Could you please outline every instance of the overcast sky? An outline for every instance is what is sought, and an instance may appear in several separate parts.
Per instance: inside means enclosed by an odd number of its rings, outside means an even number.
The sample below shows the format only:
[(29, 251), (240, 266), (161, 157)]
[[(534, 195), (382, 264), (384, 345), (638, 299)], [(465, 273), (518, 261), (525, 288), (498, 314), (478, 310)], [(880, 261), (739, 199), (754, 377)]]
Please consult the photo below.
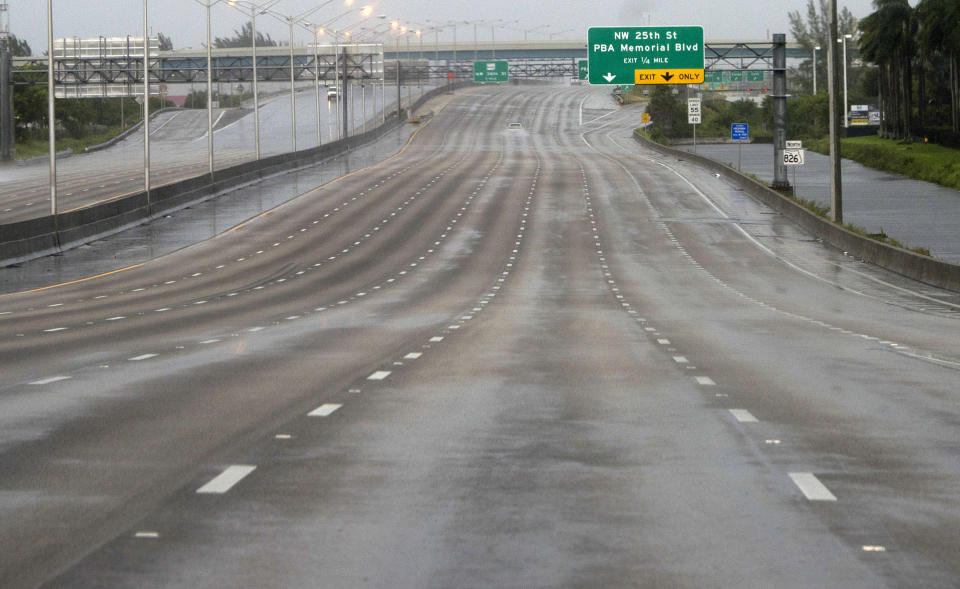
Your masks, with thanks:
[[(554, 38), (585, 39), (587, 26), (703, 25), (707, 40), (734, 39), (766, 39), (769, 34), (781, 32), (790, 35), (787, 13), (796, 9), (805, 14), (807, 0), (687, 0), (683, 2), (666, 2), (662, 0), (552, 0), (539, 1), (507, 0), (381, 0), (375, 4), (375, 15), (384, 15), (422, 26), (451, 21), (503, 20), (510, 24), (497, 26), (496, 39), (523, 39), (521, 30), (550, 25), (528, 33), (529, 39), (543, 39), (552, 33)], [(140, 36), (142, 24), (142, 0), (54, 0), (54, 37)], [(148, 16), (152, 35), (161, 32), (172, 39), (175, 48), (202, 48), (205, 39), (204, 8), (197, 0), (148, 0)], [(46, 2), (42, 0), (0, 0), (9, 4), (10, 31), (29, 42), (36, 55), (46, 48)], [(213, 6), (213, 36), (230, 36), (246, 20), (241, 13), (222, 2)], [(282, 13), (294, 15), (307, 11), (321, 3), (314, 0), (281, 0), (275, 7)], [(289, 37), (288, 28), (265, 16), (258, 18), (258, 29), (283, 42)], [(343, 0), (333, 0), (310, 18), (323, 22), (345, 12)], [(858, 19), (872, 12), (871, 0), (848, 0), (838, 4), (849, 8)], [(458, 29), (458, 41), (472, 40), (473, 26), (461, 25)], [(490, 27), (480, 31), (480, 38), (490, 40)], [(453, 29), (447, 29), (440, 38), (447, 41), (451, 38)], [(338, 20), (336, 25), (348, 25), (359, 18)], [(371, 0), (356, 0), (355, 9), (367, 3)], [(304, 40), (308, 33), (300, 32), (297, 39)], [(435, 37), (431, 34), (424, 38), (430, 42)]]

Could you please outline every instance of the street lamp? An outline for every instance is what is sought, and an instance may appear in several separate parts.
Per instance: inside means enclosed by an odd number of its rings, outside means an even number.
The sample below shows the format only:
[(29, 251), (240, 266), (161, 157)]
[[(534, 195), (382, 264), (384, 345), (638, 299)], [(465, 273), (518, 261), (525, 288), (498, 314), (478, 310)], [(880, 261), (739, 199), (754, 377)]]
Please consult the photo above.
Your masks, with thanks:
[(242, 6), (249, 9), (251, 22), (252, 46), (252, 79), (254, 103), (254, 133), (255, 155), (256, 160), (260, 160), (260, 139), (259, 130), (260, 126), (259, 115), (259, 99), (258, 84), (257, 61), (257, 40), (256, 17), (258, 13), (262, 14), (281, 0), (271, 0), (263, 4), (259, 5), (247, 0), (227, 0), (227, 4), (236, 8)]
[(211, 7), (222, 0), (194, 0), (206, 8), (206, 49), (207, 71), (206, 79), (207, 91), (207, 109), (208, 127), (207, 131), (208, 139), (208, 171), (212, 180), (214, 172), (213, 139), (212, 86), (212, 61), (211, 38)]
[(817, 95), (817, 59), (816, 57), (817, 51), (822, 48), (818, 45), (813, 48), (813, 61), (812, 65), (813, 75), (813, 95)]
[[(395, 22), (388, 22), (372, 27), (361, 27), (362, 33), (355, 38), (357, 42), (370, 40), (379, 44), (380, 50), (380, 77), (379, 81), (380, 93), (380, 118), (381, 124), (386, 122), (385, 72), (384, 41), (383, 35), (390, 31), (395, 29)], [(377, 81), (374, 80), (373, 94), (374, 100), (374, 116), (378, 112), (377, 108)], [(377, 19), (387, 19), (386, 15), (378, 15)]]
[(524, 41), (528, 40), (528, 33), (534, 32), (549, 27), (549, 25), (542, 25), (528, 29), (519, 29), (523, 34)]
[(147, 211), (150, 215), (150, 168), (149, 105), (149, 50), (150, 46), (149, 39), (147, 0), (143, 0), (142, 17), (143, 21), (144, 67), (144, 156), (143, 160), (144, 172), (144, 191), (146, 195), (147, 203)]
[[(344, 63), (342, 92), (337, 94), (338, 117), (342, 117), (343, 121), (342, 128), (345, 137), (349, 137), (351, 123), (356, 129), (355, 118), (351, 115), (352, 111), (349, 107), (351, 103), (351, 85), (347, 70), (348, 60), (348, 48), (344, 46)], [(349, 42), (350, 38), (354, 36), (352, 29), (371, 18), (373, 14), (374, 5), (367, 5), (359, 10), (361, 19), (343, 26), (341, 32), (345, 42)], [(347, 11), (329, 20), (328, 24), (340, 19), (348, 14), (352, 14), (355, 11)], [(365, 109), (365, 86), (361, 84), (361, 108)], [(337, 62), (339, 65), (339, 37), (337, 37)], [(340, 108), (341, 102), (341, 93), (343, 98), (342, 109)], [(385, 15), (378, 15), (378, 18), (386, 18)], [(348, 6), (353, 0), (347, 0)]]
[[(332, 2), (334, 0), (328, 0), (296, 16), (288, 16), (275, 11), (265, 11), (278, 20), (288, 23), (289, 33), (290, 88), (291, 131), (292, 151), (297, 152), (296, 134), (296, 110), (295, 87), (294, 39), (294, 25), (304, 21), (308, 17)], [(353, 0), (346, 0), (347, 5), (352, 4)]]
[(846, 49), (847, 45), (847, 39), (851, 39), (853, 35), (851, 34), (844, 34), (842, 38), (837, 40), (843, 43), (843, 62), (844, 67), (843, 72), (844, 113), (844, 127), (849, 128), (849, 116), (848, 93), (847, 71), (848, 67), (847, 60), (847, 53)]
[(49, 182), (51, 214), (56, 225), (57, 206), (56, 161), (55, 126), (55, 109), (54, 102), (55, 96), (54, 89), (54, 62), (53, 39), (53, 9), (52, 0), (47, 0), (47, 50), (48, 74), (47, 79), (48, 101), (48, 120), (49, 160)]

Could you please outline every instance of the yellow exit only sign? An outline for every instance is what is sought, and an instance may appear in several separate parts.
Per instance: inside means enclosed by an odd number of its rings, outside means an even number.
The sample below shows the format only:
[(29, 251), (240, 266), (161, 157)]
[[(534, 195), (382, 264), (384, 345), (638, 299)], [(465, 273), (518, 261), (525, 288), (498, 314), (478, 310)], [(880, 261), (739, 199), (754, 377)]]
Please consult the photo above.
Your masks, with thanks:
[(700, 84), (704, 82), (704, 69), (667, 69), (663, 70), (649, 69), (638, 69), (634, 71), (635, 77), (635, 84)]

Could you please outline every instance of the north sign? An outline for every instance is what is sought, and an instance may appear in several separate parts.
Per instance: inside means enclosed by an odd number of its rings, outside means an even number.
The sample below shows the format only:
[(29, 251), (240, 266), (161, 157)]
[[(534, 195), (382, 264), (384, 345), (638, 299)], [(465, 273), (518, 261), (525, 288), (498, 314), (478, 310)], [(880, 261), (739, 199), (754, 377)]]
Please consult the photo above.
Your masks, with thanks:
[(588, 79), (591, 84), (699, 84), (704, 82), (704, 53), (703, 30), (701, 26), (682, 26), (678, 27), (592, 27), (588, 29)]

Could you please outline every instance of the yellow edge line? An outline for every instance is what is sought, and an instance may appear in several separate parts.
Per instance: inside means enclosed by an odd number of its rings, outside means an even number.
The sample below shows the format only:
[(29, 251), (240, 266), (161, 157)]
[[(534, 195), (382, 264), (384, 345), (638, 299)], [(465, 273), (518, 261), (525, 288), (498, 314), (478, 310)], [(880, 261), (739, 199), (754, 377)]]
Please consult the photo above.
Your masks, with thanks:
[[(252, 222), (268, 215), (279, 208), (305, 195), (344, 179), (389, 161), (403, 154), (409, 147), (416, 136), (432, 122), (432, 118), (412, 134), (402, 149), (389, 158), (335, 179), (325, 184), (298, 195), (274, 208), (245, 221), (222, 233), (175, 251), (178, 252), (235, 231)], [(136, 264), (112, 271), (70, 281), (29, 290), (0, 294), (0, 298), (16, 295), (35, 293), (89, 281), (127, 271), (143, 266), (146, 262)], [(159, 256), (151, 260), (159, 259), (165, 256)]]
[(100, 274), (66, 282), (28, 290), (9, 293), (0, 294), (0, 298), (16, 295), (34, 293), (93, 280), (137, 268), (145, 263), (140, 263)]

